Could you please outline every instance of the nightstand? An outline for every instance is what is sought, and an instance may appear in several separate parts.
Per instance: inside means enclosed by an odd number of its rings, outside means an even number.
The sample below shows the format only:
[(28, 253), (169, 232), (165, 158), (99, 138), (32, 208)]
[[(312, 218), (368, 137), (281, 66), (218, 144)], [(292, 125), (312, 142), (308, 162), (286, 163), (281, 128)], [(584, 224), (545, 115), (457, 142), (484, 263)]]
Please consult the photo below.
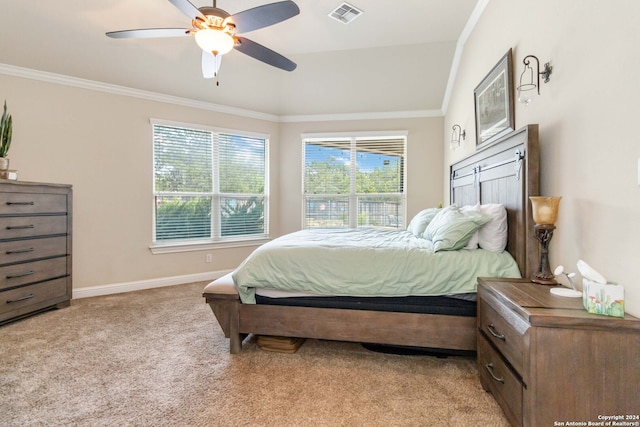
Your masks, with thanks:
[(621, 421), (638, 422), (640, 413), (640, 320), (627, 314), (624, 319), (590, 314), (583, 309), (581, 299), (565, 298), (550, 294), (548, 286), (534, 284), (527, 280), (479, 278), (477, 307), (478, 347), (477, 351), (481, 384), (485, 390), (492, 393), (513, 426), (564, 426), (569, 422), (595, 423), (604, 421), (604, 416), (622, 416)]

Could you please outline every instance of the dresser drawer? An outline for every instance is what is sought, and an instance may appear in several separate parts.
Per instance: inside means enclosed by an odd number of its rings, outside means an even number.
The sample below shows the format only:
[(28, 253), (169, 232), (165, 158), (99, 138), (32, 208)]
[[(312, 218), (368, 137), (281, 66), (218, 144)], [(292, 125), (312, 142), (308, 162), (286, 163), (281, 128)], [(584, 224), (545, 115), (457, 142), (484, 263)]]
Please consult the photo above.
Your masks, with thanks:
[(27, 284), (46, 280), (67, 275), (67, 256), (56, 258), (26, 263), (0, 267), (0, 290)]
[(0, 239), (10, 239), (49, 235), (52, 234), (67, 234), (67, 215), (58, 215), (60, 216), (10, 217), (0, 217)]
[(0, 215), (17, 215), (43, 213), (58, 213), (67, 212), (67, 197), (63, 194), (21, 193), (17, 192), (0, 193)]
[(22, 314), (31, 310), (30, 306), (42, 305), (41, 309), (48, 305), (43, 302), (50, 301), (52, 305), (67, 299), (67, 278), (59, 279), (13, 289), (0, 292), (0, 322), (7, 318)]
[(479, 303), (479, 328), (486, 336), (498, 349), (517, 371), (522, 373), (524, 361), (524, 354), (527, 344), (525, 341), (525, 335), (530, 326), (529, 324), (505, 307), (496, 302), (493, 306), (485, 299), (481, 299)]
[(523, 385), (518, 378), (505, 363), (499, 354), (489, 343), (486, 337), (480, 334), (478, 340), (478, 362), (480, 378), (483, 388), (491, 393), (501, 406), (509, 422), (514, 426), (522, 426), (523, 395)]
[(67, 240), (66, 236), (36, 239), (21, 240), (5, 242), (0, 242), (0, 265), (25, 261), (56, 256), (62, 256), (67, 254)]

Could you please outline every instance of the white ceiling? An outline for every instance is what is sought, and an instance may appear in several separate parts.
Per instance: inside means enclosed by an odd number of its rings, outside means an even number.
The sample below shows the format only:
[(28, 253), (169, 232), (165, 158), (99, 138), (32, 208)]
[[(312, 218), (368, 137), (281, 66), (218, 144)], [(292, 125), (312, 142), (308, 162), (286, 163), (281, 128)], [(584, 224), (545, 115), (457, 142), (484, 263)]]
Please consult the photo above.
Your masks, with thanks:
[[(192, 38), (117, 40), (106, 37), (104, 32), (127, 29), (162, 27), (190, 27), (190, 19), (166, 0), (0, 0), (0, 63), (211, 103), (277, 115), (358, 113), (440, 109), (457, 41), (474, 9), (477, 0), (352, 0), (351, 4), (365, 12), (348, 26), (329, 18), (328, 14), (340, 4), (341, 0), (296, 0), (301, 14), (284, 22), (243, 35), (288, 57), (298, 64), (298, 68), (290, 73), (266, 65), (235, 51), (224, 56), (220, 72), (220, 86), (201, 77), (199, 49)], [(216, 5), (231, 14), (267, 3), (270, 0), (219, 0)], [(205, 0), (191, 0), (196, 7), (211, 6), (212, 2)]]

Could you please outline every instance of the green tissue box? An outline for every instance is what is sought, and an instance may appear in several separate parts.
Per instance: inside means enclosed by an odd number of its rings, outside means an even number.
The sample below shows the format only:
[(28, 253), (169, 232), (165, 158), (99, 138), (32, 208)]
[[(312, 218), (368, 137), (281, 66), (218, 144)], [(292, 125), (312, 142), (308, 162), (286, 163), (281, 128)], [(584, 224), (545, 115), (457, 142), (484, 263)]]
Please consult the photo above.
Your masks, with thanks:
[(587, 279), (583, 279), (583, 307), (590, 313), (618, 317), (624, 317), (624, 287), (616, 284), (601, 284), (590, 281)]

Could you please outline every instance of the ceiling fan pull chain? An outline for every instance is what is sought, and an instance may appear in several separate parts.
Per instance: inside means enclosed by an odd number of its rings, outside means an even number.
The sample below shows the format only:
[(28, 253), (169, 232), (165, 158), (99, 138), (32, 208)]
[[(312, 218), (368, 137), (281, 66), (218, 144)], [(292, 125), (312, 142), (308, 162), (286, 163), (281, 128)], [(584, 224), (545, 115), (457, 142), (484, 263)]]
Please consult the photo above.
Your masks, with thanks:
[[(215, 61), (215, 70), (214, 75), (216, 79), (216, 86), (219, 86), (218, 69), (219, 71), (219, 55), (214, 55)], [(214, 6), (215, 4), (215, 0), (214, 1)]]

